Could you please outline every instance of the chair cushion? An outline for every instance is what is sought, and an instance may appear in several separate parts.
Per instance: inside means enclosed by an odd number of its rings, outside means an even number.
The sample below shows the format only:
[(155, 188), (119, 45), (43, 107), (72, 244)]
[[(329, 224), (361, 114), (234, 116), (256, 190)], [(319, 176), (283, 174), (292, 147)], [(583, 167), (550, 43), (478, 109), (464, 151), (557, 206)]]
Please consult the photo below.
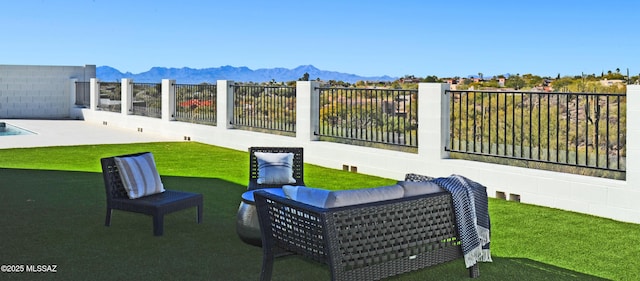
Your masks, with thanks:
[(297, 183), (293, 176), (293, 161), (294, 153), (277, 153), (255, 152), (258, 164), (258, 173), (257, 184), (270, 184), (272, 185)]
[(419, 182), (413, 181), (401, 181), (397, 183), (404, 188), (404, 197), (414, 196), (418, 195), (434, 193), (446, 191), (443, 189), (435, 183), (431, 181), (423, 181)]
[(367, 188), (351, 190), (346, 190), (332, 191), (323, 189), (313, 188), (302, 186), (298, 186), (284, 185), (283, 190), (285, 197), (310, 205), (322, 208), (329, 208), (353, 205), (400, 198), (404, 195), (404, 189), (399, 185), (387, 186), (372, 188)]
[(152, 153), (146, 153), (136, 156), (114, 157), (115, 162), (125, 189), (129, 198), (132, 199), (163, 192), (165, 191), (163, 184), (157, 171), (154, 159)]

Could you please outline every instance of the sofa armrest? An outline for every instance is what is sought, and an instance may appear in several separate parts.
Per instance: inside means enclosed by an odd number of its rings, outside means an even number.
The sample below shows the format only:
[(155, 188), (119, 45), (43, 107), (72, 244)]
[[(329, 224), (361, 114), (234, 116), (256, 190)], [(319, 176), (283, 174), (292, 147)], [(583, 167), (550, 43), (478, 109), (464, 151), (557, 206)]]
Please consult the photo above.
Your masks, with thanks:
[(265, 254), (272, 255), (279, 250), (287, 251), (302, 255), (322, 263), (327, 263), (326, 241), (322, 238), (326, 237), (325, 224), (326, 209), (316, 207), (261, 190), (255, 192), (254, 195), (262, 237), (262, 244)]

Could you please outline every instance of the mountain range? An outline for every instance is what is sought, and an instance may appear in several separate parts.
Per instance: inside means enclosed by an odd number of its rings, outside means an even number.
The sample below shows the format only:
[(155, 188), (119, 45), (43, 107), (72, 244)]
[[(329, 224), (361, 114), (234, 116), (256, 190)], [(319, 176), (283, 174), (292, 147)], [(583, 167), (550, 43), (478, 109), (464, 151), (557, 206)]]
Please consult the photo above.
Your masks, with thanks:
[(258, 69), (254, 70), (244, 67), (223, 66), (215, 68), (195, 69), (186, 67), (180, 68), (153, 67), (148, 71), (135, 74), (129, 72), (123, 73), (113, 67), (107, 66), (100, 66), (96, 68), (96, 75), (99, 80), (107, 82), (112, 82), (119, 81), (124, 78), (129, 78), (141, 83), (157, 83), (164, 79), (171, 79), (176, 80), (176, 83), (189, 84), (209, 83), (214, 84), (218, 80), (232, 80), (238, 82), (267, 82), (271, 81), (282, 82), (299, 80), (305, 73), (309, 73), (309, 79), (314, 80), (319, 79), (323, 81), (333, 80), (354, 83), (358, 81), (393, 81), (397, 79), (386, 75), (382, 76), (366, 77), (353, 74), (343, 73), (332, 71), (321, 70), (311, 65), (302, 65), (293, 69), (281, 68)]

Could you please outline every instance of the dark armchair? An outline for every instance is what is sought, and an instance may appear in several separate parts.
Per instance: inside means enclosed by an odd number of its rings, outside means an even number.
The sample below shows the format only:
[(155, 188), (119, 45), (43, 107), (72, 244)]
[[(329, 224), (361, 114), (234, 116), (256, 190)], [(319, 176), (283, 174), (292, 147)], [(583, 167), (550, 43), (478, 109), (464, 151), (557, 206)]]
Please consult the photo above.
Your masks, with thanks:
[(203, 198), (202, 194), (180, 191), (166, 190), (163, 192), (134, 199), (130, 199), (121, 178), (119, 169), (115, 159), (117, 157), (123, 158), (140, 156), (146, 153), (138, 153), (134, 154), (102, 158), (101, 162), (106, 193), (107, 204), (105, 226), (110, 226), (112, 210), (120, 210), (145, 214), (153, 217), (153, 231), (155, 236), (161, 236), (163, 233), (163, 219), (165, 214), (193, 207), (197, 207), (197, 223), (202, 223), (203, 207)]
[[(237, 214), (236, 228), (239, 238), (243, 241), (251, 245), (260, 246), (262, 242), (261, 238), (259, 225), (253, 197), (253, 192), (260, 190), (270, 190), (271, 192), (282, 193), (282, 185), (305, 185), (303, 178), (303, 166), (304, 162), (303, 155), (303, 148), (299, 147), (249, 147), (249, 179), (247, 191), (243, 194)], [(277, 166), (282, 165), (282, 170), (287, 170), (286, 183), (280, 182), (274, 182), (267, 184), (263, 183), (259, 183), (260, 173), (259, 157), (255, 156), (258, 152), (267, 154), (274, 153), (292, 153), (293, 155), (291, 162), (287, 161), (282, 161), (271, 165), (266, 163), (266, 166)], [(290, 165), (291, 167), (291, 172), (287, 172)], [(271, 168), (267, 167), (263, 169), (269, 170)], [(285, 158), (289, 160), (290, 155)], [(265, 160), (263, 159), (263, 165), (265, 165)]]
[(293, 163), (292, 167), (293, 173), (293, 177), (296, 182), (289, 184), (294, 185), (304, 185), (304, 177), (303, 168), (304, 160), (302, 147), (250, 147), (249, 150), (250, 157), (249, 158), (249, 177), (248, 190), (252, 190), (256, 189), (265, 188), (282, 187), (282, 184), (258, 184), (259, 170), (258, 160), (255, 154), (256, 152), (275, 153), (293, 153)]

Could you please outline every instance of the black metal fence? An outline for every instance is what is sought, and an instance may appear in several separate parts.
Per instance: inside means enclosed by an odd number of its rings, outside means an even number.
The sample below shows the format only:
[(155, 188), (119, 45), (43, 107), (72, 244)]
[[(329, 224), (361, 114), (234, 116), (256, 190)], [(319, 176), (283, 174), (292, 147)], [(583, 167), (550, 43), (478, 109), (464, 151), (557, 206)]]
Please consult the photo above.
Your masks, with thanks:
[(217, 86), (212, 84), (201, 84), (197, 85), (189, 84), (174, 84), (175, 94), (175, 119), (179, 121), (210, 125), (216, 125), (216, 108)]
[(319, 136), (350, 141), (359, 141), (369, 143), (376, 143), (417, 148), (418, 144), (417, 133), (418, 122), (417, 109), (417, 90), (361, 88), (322, 88), (320, 90), (320, 113)]
[(274, 131), (289, 133), (295, 133), (296, 127), (296, 87), (276, 86), (250, 85), (234, 85), (233, 90), (234, 104), (232, 124), (239, 128), (243, 128), (263, 130), (267, 132)]
[(78, 106), (90, 107), (90, 82), (80, 82), (76, 81), (75, 84), (75, 102), (74, 104)]
[(582, 93), (505, 92), (487, 91), (446, 91), (450, 96), (450, 142), (446, 150), (462, 153), (574, 166), (621, 172), (626, 170), (626, 94)]
[(132, 102), (132, 109), (134, 115), (145, 116), (157, 118), (161, 118), (161, 108), (162, 110), (161, 101), (162, 101), (161, 94), (162, 94), (161, 83), (133, 83)]
[(115, 112), (121, 112), (121, 95), (122, 91), (120, 82), (100, 82), (99, 85), (100, 92), (97, 107), (99, 110)]

